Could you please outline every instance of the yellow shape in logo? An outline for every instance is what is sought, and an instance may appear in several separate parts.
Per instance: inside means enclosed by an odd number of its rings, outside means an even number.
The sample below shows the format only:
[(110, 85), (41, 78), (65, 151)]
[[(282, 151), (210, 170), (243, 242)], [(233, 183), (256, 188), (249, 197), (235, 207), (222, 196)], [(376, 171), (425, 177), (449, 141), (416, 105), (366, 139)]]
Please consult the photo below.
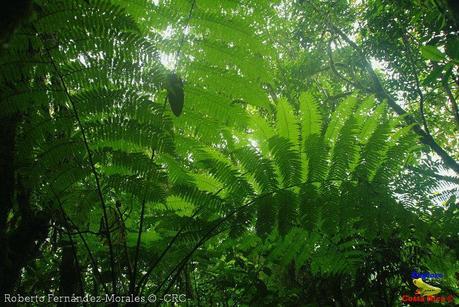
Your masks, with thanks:
[(429, 296), (434, 295), (440, 293), (441, 289), (439, 288), (428, 284), (423, 281), (422, 278), (416, 278), (418, 279), (413, 279), (413, 284), (419, 288), (419, 294), (423, 296)]

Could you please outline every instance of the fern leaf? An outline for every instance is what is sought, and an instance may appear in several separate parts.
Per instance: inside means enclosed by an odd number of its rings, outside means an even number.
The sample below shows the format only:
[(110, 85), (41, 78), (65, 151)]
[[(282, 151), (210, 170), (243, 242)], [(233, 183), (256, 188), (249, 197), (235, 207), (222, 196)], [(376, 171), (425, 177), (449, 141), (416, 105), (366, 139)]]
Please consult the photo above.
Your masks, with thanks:
[(325, 133), (325, 139), (329, 142), (331, 146), (335, 146), (334, 145), (341, 129), (352, 113), (356, 105), (358, 100), (354, 97), (349, 97), (341, 103), (333, 114), (329, 124)]
[(271, 196), (268, 196), (261, 198), (256, 201), (257, 214), (256, 227), (256, 232), (260, 237), (265, 238), (271, 233), (274, 228), (275, 223), (277, 214), (276, 209), (276, 204), (275, 199)]
[(283, 137), (278, 136), (274, 136), (268, 141), (273, 156), (277, 166), (282, 179), (283, 186), (288, 186), (299, 183), (301, 179), (301, 164), (300, 155), (293, 144), (287, 139)]
[(276, 109), (277, 111), (276, 115), (278, 135), (287, 139), (294, 145), (298, 145), (299, 130), (298, 129), (297, 119), (290, 104), (284, 99), (280, 99), (277, 103)]
[(278, 207), (278, 225), (279, 233), (283, 236), (287, 234), (292, 228), (296, 223), (298, 202), (297, 201), (297, 194), (291, 191), (287, 190), (280, 190), (276, 195)]
[(316, 134), (321, 136), (322, 117), (318, 108), (318, 106), (311, 93), (302, 93), (300, 97), (301, 126), (302, 138), (303, 141), (302, 146), (304, 147), (307, 139), (312, 135)]

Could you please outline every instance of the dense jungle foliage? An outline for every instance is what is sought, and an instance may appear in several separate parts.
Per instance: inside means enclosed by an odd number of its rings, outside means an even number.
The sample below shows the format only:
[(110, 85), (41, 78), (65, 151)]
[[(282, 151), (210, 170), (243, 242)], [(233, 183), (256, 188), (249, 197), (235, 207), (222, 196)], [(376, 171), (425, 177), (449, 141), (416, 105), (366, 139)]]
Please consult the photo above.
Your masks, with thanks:
[[(459, 132), (459, 2), (452, 0), (79, 0), (18, 0), (1, 2), (0, 35), (0, 301), (14, 304), (36, 295), (30, 306), (71, 305), (65, 298), (87, 298), (77, 305), (95, 306), (88, 298), (110, 298), (105, 304), (131, 304), (198, 306), (403, 306), (410, 299), (438, 299), (449, 305), (459, 304)], [(432, 278), (415, 279), (417, 273), (438, 274)]]

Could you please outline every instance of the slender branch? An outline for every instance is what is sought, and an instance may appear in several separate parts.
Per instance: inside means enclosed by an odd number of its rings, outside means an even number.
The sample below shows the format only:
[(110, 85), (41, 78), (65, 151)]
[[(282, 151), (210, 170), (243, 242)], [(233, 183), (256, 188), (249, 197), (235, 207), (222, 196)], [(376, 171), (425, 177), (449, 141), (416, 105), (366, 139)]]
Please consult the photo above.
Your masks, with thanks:
[(105, 292), (108, 293), (108, 290), (105, 285), (102, 281), (102, 278), (98, 269), (96, 260), (95, 259), (83, 235), (79, 230), (75, 223), (68, 217), (63, 208), (62, 202), (61, 202), (59, 197), (58, 196), (50, 186), (50, 191), (54, 196), (57, 202), (64, 217), (64, 220), (70, 230), (70, 226), (77, 230), (77, 233), (82, 241), (87, 251), (95, 274), (101, 283), (103, 287)]
[[(113, 248), (112, 243), (111, 236), (109, 228), (108, 218), (106, 206), (102, 192), (98, 174), (93, 160), (92, 151), (90, 150), (86, 135), (85, 130), (82, 124), (76, 105), (73, 100), (67, 87), (64, 79), (60, 71), (49, 50), (45, 47), (46, 45), (42, 39), (42, 43), (45, 51), (54, 69), (56, 74), (59, 79), (64, 90), (66, 96), (72, 107), (73, 112), (75, 117), (77, 121), (78, 126), (82, 134), (82, 136), (88, 156), (89, 161), (91, 169), (96, 181), (97, 193), (101, 203), (105, 225), (107, 230), (107, 239), (109, 247), (110, 261), (112, 280), (112, 290), (115, 295), (117, 291), (116, 287), (117, 283), (115, 275), (115, 268)], [(34, 25), (34, 30), (38, 35), (41, 40), (41, 35), (38, 31)]]
[[(133, 281), (131, 284), (131, 292), (135, 287), (135, 283), (137, 271), (137, 260), (138, 256), (141, 237), (141, 231), (143, 223), (144, 216), (145, 200), (145, 196), (142, 203), (140, 224), (139, 228), (139, 232), (136, 245), (136, 253), (135, 260)], [(139, 288), (145, 278), (148, 278), (149, 275), (172, 245), (168, 243), (168, 245), (161, 255), (157, 262), (154, 263), (154, 264), (141, 279), (139, 282)], [(182, 35), (176, 55), (177, 62), (176, 67), (178, 67), (181, 53), (184, 44), (185, 36), (185, 31), (183, 31)], [(185, 29), (187, 28), (191, 19), (193, 10), (195, 6), (196, 0), (193, 0), (186, 22)], [(164, 100), (162, 114), (164, 114), (166, 108), (167, 102), (167, 95)], [(174, 243), (181, 231), (179, 231), (174, 238), (170, 243)], [(153, 160), (153, 154), (151, 158)]]
[[(195, 251), (214, 235), (212, 233), (221, 225), (227, 221), (231, 218), (237, 213), (241, 211), (249, 208), (258, 201), (266, 197), (278, 192), (288, 190), (299, 186), (317, 183), (332, 182), (341, 182), (346, 181), (341, 179), (330, 179), (323, 181), (307, 181), (277, 189), (262, 194), (243, 205), (235, 209), (219, 220), (211, 227), (209, 229), (192, 249), (174, 268), (163, 281), (155, 290), (155, 294), (159, 293), (158, 292), (167, 281), (174, 272), (182, 267), (184, 262), (188, 261)], [(350, 182), (358, 182), (356, 179)], [(217, 233), (216, 234), (220, 233), (221, 231)], [(170, 289), (170, 286), (167, 288)]]
[(226, 229), (221, 230), (213, 235), (213, 231), (217, 229), (222, 223), (218, 222), (215, 226), (210, 229), (200, 240), (195, 246), (185, 257), (180, 263), (179, 265), (174, 268), (168, 276), (168, 277), (164, 279), (163, 283), (159, 286), (157, 288), (154, 293), (158, 293), (167, 280), (172, 274), (175, 270), (176, 272), (174, 276), (168, 286), (164, 292), (167, 293), (171, 288), (174, 284), (181, 272), (188, 262), (191, 257), (193, 256), (194, 252), (208, 240), (212, 237), (219, 234), (226, 230)]
[(183, 32), (181, 38), (178, 49), (176, 53), (176, 67), (180, 66), (179, 65), (181, 53), (184, 44), (185, 38), (185, 32), (189, 25), (189, 23), (191, 19), (193, 10), (194, 10), (196, 2), (196, 0), (193, 0), (191, 7), (189, 11)]
[(335, 65), (332, 54), (331, 45), (332, 39), (330, 39), (327, 45), (327, 53), (329, 58), (330, 68), (334, 74), (340, 78), (341, 79), (357, 88), (361, 88), (361, 86), (360, 86), (351, 80), (347, 78), (338, 71)]
[(431, 135), (428, 126), (425, 115), (424, 107), (425, 103), (425, 98), (420, 86), (419, 77), (415, 61), (410, 47), (410, 43), (404, 35), (403, 39), (405, 46), (406, 44), (408, 55), (409, 53), (409, 57), (415, 80), (416, 90), (418, 94), (419, 98), (419, 109), (424, 129), (427, 134)]
[(422, 173), (427, 176), (431, 176), (437, 179), (449, 182), (454, 184), (459, 185), (459, 177), (450, 176), (446, 175), (442, 175), (437, 173), (432, 173), (423, 169), (419, 167), (410, 166), (409, 168), (414, 171)]
[(266, 83), (266, 86), (267, 90), (273, 101), (278, 101), (278, 97), (273, 87), (270, 83)]
[(199, 289), (197, 283), (196, 279), (196, 275), (193, 271), (192, 275), (193, 273), (193, 279), (196, 295), (197, 302), (198, 306), (199, 307), (201, 306), (200, 297)]
[(127, 263), (128, 273), (131, 279), (132, 279), (133, 270), (132, 269), (132, 265), (129, 256), (124, 229), (125, 229), (125, 220), (121, 211), (118, 206), (115, 206), (117, 212), (120, 220), (122, 224), (124, 234), (123, 243), (123, 247)]
[[(151, 274), (155, 268), (160, 262), (173, 245), (178, 238), (185, 229), (191, 224), (191, 220), (205, 207), (203, 206), (202, 206), (196, 210), (190, 218), (189, 222), (182, 226), (173, 238), (168, 244), (156, 261), (152, 264), (146, 273), (141, 279), (137, 288), (137, 294), (142, 292), (148, 278)], [(214, 195), (217, 196), (223, 189), (224, 188), (220, 188)]]
[(431, 148), (436, 153), (440, 156), (446, 166), (447, 166), (459, 174), (459, 163), (436, 142), (432, 136), (421, 128), (414, 118), (401, 107), (384, 89), (378, 77), (358, 45), (349, 38), (349, 37), (333, 24), (327, 23), (330, 31), (338, 35), (355, 50), (366, 70), (373, 82), (374, 86), (373, 90), (378, 99), (387, 101), (389, 106), (399, 115), (402, 116), (407, 125), (413, 125), (413, 131), (420, 136), (420, 141)]
[[(73, 236), (74, 235), (78, 235), (79, 233), (84, 234), (91, 234), (96, 236), (100, 236), (102, 234), (99, 232), (97, 232), (89, 230), (83, 230), (85, 231), (72, 232), (68, 232), (68, 234)], [(52, 225), (53, 228), (60, 231), (66, 231), (65, 227), (59, 227), (56, 225)]]
[(453, 113), (455, 120), (456, 126), (459, 130), (459, 112), (457, 102), (447, 82), (441, 82), (443, 83), (443, 87), (447, 95), (450, 102), (452, 108), (451, 112)]
[[(182, 32), (182, 36), (181, 36), (178, 48), (176, 52), (175, 59), (176, 59), (175, 68), (176, 71), (178, 67), (180, 62), (181, 57), (181, 53), (185, 40), (185, 32), (189, 25), (189, 23), (191, 19), (193, 10), (195, 6), (196, 0), (193, 0), (191, 7), (188, 14), (184, 29)], [(167, 101), (167, 97), (166, 95), (163, 106), (163, 111), (162, 113), (164, 114), (166, 107)]]
[(93, 255), (89, 246), (87, 242), (82, 233), (78, 231), (78, 227), (67, 215), (67, 217), (73, 228), (75, 228), (79, 236), (83, 243), (90, 259), (95, 274), (102, 285), (103, 288), (106, 293), (109, 293), (107, 288), (100, 273), (97, 265), (97, 261), (95, 259), (94, 255)]
[(340, 99), (348, 96), (353, 94), (353, 92), (349, 91), (347, 92), (343, 92), (332, 96), (328, 96), (326, 97), (326, 101), (332, 101)]
[(82, 274), (81, 266), (78, 257), (77, 252), (76, 245), (70, 232), (70, 225), (67, 219), (67, 217), (60, 201), (58, 201), (59, 206), (64, 222), (65, 226), (65, 230), (67, 234), (69, 240), (71, 244), (72, 252), (74, 258), (76, 263), (76, 267), (78, 272), (79, 278), (81, 295), (84, 296), (84, 284)]
[[(131, 284), (131, 292), (134, 291), (135, 293), (135, 285), (137, 270), (137, 266), (139, 250), (141, 237), (141, 233), (143, 225), (145, 204), (145, 196), (142, 203), (141, 213), (141, 217), (136, 247), (136, 252), (134, 269), (133, 276), (133, 281)], [(176, 68), (178, 67), (180, 62), (181, 54), (185, 40), (185, 32), (189, 25), (192, 15), (194, 9), (196, 4), (196, 0), (193, 0), (192, 4), (189, 11), (183, 32), (180, 40), (178, 49), (176, 53)], [(150, 268), (147, 272), (141, 279), (139, 282), (138, 291), (141, 285), (148, 277), (170, 248), (181, 233), (182, 229), (180, 230), (162, 253), (155, 263)], [(164, 101), (162, 115), (164, 112), (166, 107), (167, 99), (167, 95)], [(153, 153), (151, 158), (153, 160)]]
[[(148, 278), (156, 267), (164, 257), (166, 254), (170, 249), (178, 238), (186, 228), (186, 227), (190, 225), (191, 221), (190, 219), (190, 222), (182, 226), (173, 238), (168, 244), (166, 248), (163, 250), (161, 254), (151, 266), (141, 279), (137, 288), (136, 293), (142, 293), (144, 287), (146, 283)], [(200, 212), (203, 207), (202, 205), (191, 217), (192, 220), (199, 212)], [(221, 189), (216, 193), (218, 194), (222, 189)]]
[(150, 267), (147, 272), (148, 273), (144, 274), (140, 280), (136, 290), (136, 294), (141, 293), (142, 293), (144, 285), (146, 285), (147, 281), (148, 278), (159, 263), (173, 245), (185, 228), (186, 227), (182, 227), (168, 244), (166, 248), (163, 250), (161, 254)]
[[(141, 210), (139, 226), (137, 239), (135, 253), (134, 262), (134, 266), (130, 283), (130, 293), (134, 293), (135, 289), (137, 273), (137, 271), (139, 256), (140, 251), (141, 239), (143, 228), (145, 213), (146, 198), (148, 189), (148, 185), (146, 184), (145, 184), (142, 202), (141, 206)], [(152, 163), (154, 158), (154, 152), (152, 152), (150, 159), (150, 163)]]

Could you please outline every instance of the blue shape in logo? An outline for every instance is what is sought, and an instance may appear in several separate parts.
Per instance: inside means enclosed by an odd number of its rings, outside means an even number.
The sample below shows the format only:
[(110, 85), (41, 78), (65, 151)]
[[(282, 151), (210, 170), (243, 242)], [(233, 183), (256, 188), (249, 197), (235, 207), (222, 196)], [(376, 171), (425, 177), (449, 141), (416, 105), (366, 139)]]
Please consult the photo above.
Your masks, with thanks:
[(433, 273), (427, 272), (421, 273), (414, 271), (411, 274), (411, 278), (415, 279), (422, 278), (423, 280), (428, 278), (431, 279), (439, 279), (444, 277), (444, 274), (440, 273)]

